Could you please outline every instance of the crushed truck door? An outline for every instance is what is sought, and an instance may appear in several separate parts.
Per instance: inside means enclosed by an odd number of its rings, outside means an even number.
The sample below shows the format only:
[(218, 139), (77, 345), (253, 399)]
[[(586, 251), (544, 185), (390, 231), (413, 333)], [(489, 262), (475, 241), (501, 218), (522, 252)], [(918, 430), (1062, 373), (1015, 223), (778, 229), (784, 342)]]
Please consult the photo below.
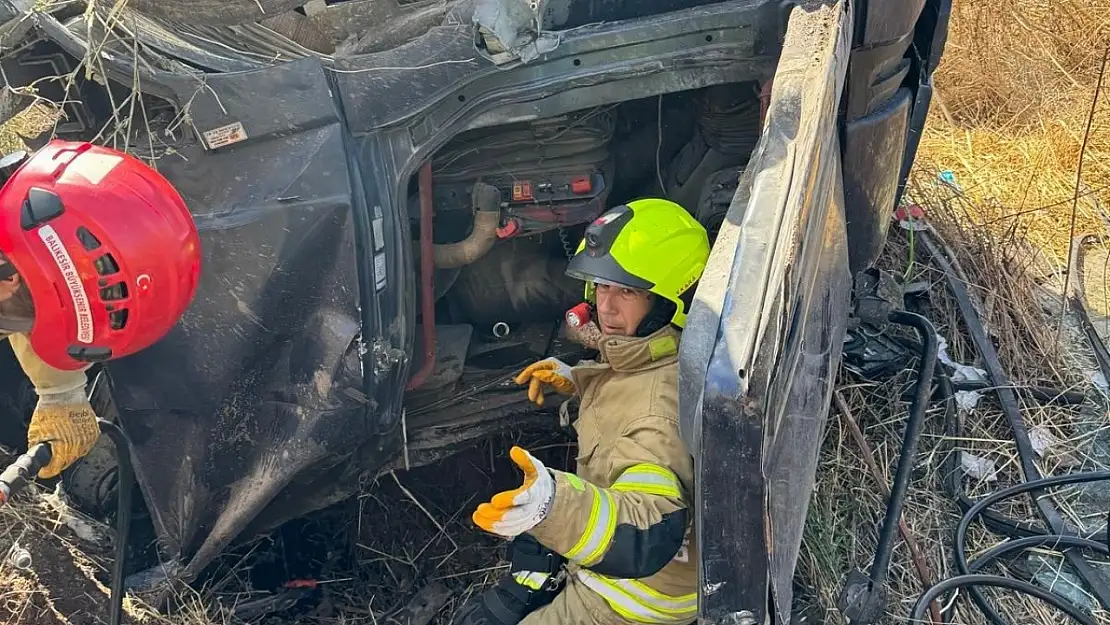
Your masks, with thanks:
[(696, 296), (682, 344), (680, 382), (683, 435), (696, 459), (696, 532), (700, 552), (699, 611), (701, 622), (754, 625), (772, 621), (771, 605), (779, 622), (790, 622), (792, 582), (847, 320), (851, 287), (837, 114), (849, 57), (852, 27), (844, 2), (792, 9), (760, 140), (729, 209)]

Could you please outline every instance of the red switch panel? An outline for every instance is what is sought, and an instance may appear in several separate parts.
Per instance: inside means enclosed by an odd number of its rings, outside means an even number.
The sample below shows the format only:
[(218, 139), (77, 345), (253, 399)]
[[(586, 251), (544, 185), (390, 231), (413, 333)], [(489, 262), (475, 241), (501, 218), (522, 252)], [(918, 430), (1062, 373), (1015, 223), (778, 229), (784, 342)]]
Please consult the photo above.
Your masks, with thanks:
[(528, 201), (534, 199), (532, 184), (528, 181), (517, 181), (513, 183), (512, 196), (513, 201)]

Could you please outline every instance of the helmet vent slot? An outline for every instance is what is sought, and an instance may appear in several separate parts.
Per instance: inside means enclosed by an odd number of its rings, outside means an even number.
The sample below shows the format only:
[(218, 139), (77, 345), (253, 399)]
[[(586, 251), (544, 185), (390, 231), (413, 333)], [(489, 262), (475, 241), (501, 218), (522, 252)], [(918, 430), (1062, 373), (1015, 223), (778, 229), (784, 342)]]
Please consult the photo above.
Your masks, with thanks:
[(101, 243), (89, 230), (82, 226), (77, 228), (76, 234), (86, 251), (92, 251), (100, 247)]
[(112, 312), (109, 315), (111, 330), (121, 330), (126, 326), (128, 318), (128, 310), (127, 308)]
[(114, 274), (119, 272), (119, 267), (111, 254), (104, 254), (95, 260), (94, 263), (98, 274), (102, 276)]
[(128, 291), (125, 283), (120, 282), (111, 286), (100, 289), (100, 296), (103, 301), (114, 301), (126, 299), (128, 295)]

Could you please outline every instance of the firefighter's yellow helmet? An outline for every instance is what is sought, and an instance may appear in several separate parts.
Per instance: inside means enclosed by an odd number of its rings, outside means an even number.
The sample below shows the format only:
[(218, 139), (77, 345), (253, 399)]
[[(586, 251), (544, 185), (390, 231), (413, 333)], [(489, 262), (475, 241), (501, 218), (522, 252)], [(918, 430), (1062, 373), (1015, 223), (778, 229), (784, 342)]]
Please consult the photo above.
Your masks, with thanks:
[(688, 309), (682, 297), (700, 278), (711, 252), (706, 230), (692, 215), (676, 203), (663, 199), (652, 198), (633, 201), (609, 210), (587, 227), (585, 234), (568, 266), (567, 276), (586, 281), (585, 299), (594, 303), (597, 283), (647, 290), (675, 304), (675, 312), (670, 322), (680, 328), (684, 327)]

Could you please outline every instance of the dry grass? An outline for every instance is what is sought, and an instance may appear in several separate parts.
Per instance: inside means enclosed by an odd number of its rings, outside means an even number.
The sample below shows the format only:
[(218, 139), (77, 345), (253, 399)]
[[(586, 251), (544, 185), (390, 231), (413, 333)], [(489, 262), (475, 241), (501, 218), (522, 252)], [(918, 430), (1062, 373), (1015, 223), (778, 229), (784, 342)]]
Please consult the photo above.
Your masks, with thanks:
[[(967, 274), (967, 283), (1014, 386), (1045, 386), (1088, 393), (1088, 402), (1079, 406), (1050, 405), (1026, 398), (1021, 405), (1026, 426), (1050, 433), (1058, 440), (1037, 463), (1043, 475), (1107, 468), (1110, 458), (1105, 452), (1110, 433), (1105, 404), (1081, 373), (1094, 368), (1072, 323), (1065, 324), (1060, 342), (1055, 339), (1060, 314), (1050, 274), (1046, 280), (1027, 245), (1011, 233), (998, 235), (986, 230), (960, 227), (977, 207), (968, 198), (932, 184), (931, 177), (920, 176), (910, 195), (928, 201), (931, 222), (944, 236)], [(849, 433), (844, 416), (833, 408), (818, 477), (818, 485), (809, 516), (800, 573), (826, 623), (845, 622), (835, 608), (845, 571), (869, 567), (886, 504), (873, 480), (859, 478), (865, 462)], [(990, 480), (963, 478), (964, 489), (974, 499), (1022, 480), (1008, 421), (988, 392), (975, 409), (959, 412), (960, 435), (946, 435), (943, 404), (933, 404), (928, 414), (903, 517), (919, 545), (936, 581), (957, 574), (950, 552), (961, 512), (941, 482), (952, 454), (969, 453), (992, 462), (996, 472)], [(838, 389), (875, 452), (874, 459), (888, 485), (893, 479), (909, 406), (901, 397), (913, 380), (913, 371), (904, 371), (886, 380), (868, 382), (843, 371)], [(880, 265), (912, 282), (930, 284), (922, 311), (947, 341), (947, 352), (955, 362), (981, 367), (942, 273), (904, 230), (894, 228)], [(891, 567), (889, 611), (892, 622), (904, 622), (923, 587), (906, 546), (899, 541)], [(1053, 499), (1070, 524), (1093, 531), (1103, 527), (1107, 499), (1096, 489), (1072, 489)], [(1044, 606), (1011, 593), (994, 593), (998, 604), (1014, 623), (1049, 622), (1060, 617)], [(1018, 498), (994, 508), (1016, 519), (1038, 519), (1028, 499)], [(977, 527), (970, 534), (969, 553), (973, 555), (1005, 539)], [(980, 614), (961, 600), (954, 623), (984, 623)]]
[[(0, 622), (7, 624), (22, 623), (40, 625), (97, 625), (107, 622), (109, 572), (112, 562), (112, 530), (96, 521), (83, 516), (66, 506), (57, 493), (33, 485), (7, 505), (0, 507)], [(124, 623), (150, 625), (221, 625), (229, 622), (225, 612), (211, 608), (199, 595), (187, 594), (178, 598), (179, 618), (168, 618), (133, 596), (126, 597), (124, 603)], [(18, 560), (18, 554), (29, 558), (25, 563)]]
[(42, 104), (37, 104), (26, 108), (6, 123), (0, 126), (0, 155), (25, 148), (24, 139), (34, 137), (51, 128), (56, 119), (56, 113), (54, 109)]
[[(938, 94), (921, 146), (917, 167), (924, 171), (951, 170), (965, 193), (976, 201), (973, 221), (997, 228), (1018, 228), (1026, 238), (1061, 260), (1069, 247), (1070, 217), (1079, 157), (1102, 60), (1110, 41), (1110, 3), (1106, 0), (955, 0), (947, 49), (935, 77)], [(1104, 214), (1100, 207), (1110, 203), (1110, 105), (1106, 100), (1105, 88), (1096, 110), (1084, 160), (1077, 225), (1080, 232), (1102, 228)]]

